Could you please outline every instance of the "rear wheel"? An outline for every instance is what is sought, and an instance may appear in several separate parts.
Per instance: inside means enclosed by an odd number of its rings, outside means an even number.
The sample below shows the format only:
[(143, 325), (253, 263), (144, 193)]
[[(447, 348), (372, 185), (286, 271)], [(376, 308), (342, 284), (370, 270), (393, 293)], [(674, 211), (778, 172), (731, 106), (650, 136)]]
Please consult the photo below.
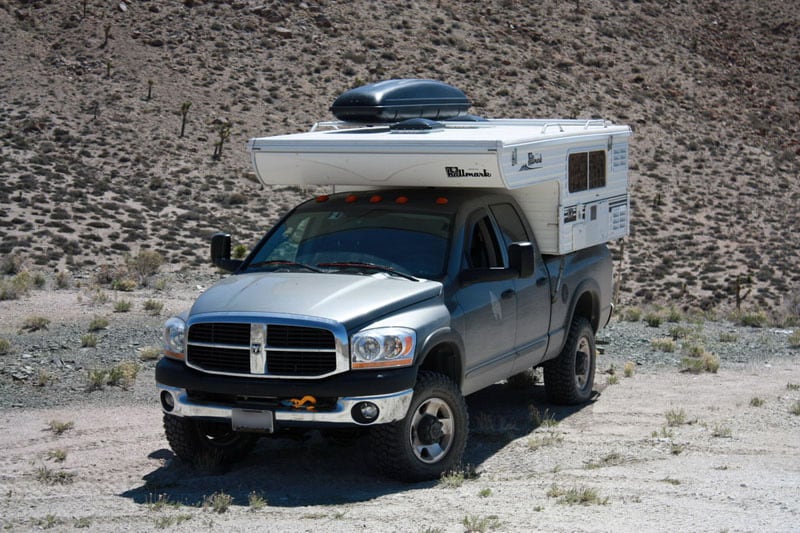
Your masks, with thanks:
[(545, 389), (549, 400), (556, 403), (572, 405), (588, 402), (592, 395), (596, 363), (596, 350), (593, 330), (588, 320), (583, 317), (576, 317), (571, 325), (567, 341), (562, 351), (558, 357), (544, 365), (544, 377)]
[(370, 451), (378, 468), (386, 475), (404, 481), (420, 481), (440, 478), (443, 473), (454, 469), (460, 462), (466, 445), (468, 426), (468, 416), (466, 402), (455, 384), (444, 375), (422, 370), (415, 385), (413, 398), (407, 414), (402, 420), (374, 428), (371, 433)]
[(242, 459), (247, 456), (254, 447), (258, 439), (257, 435), (235, 431), (231, 429), (230, 423), (201, 421), (165, 414), (163, 419), (166, 437), (172, 449), (179, 458), (196, 465), (211, 466), (219, 464), (228, 464)]

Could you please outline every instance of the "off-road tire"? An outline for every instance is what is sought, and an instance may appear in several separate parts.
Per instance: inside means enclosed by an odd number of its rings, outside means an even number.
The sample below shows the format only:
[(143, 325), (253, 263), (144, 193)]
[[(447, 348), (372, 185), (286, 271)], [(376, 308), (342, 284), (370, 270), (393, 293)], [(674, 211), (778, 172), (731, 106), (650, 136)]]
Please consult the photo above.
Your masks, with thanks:
[(544, 365), (544, 381), (546, 393), (549, 400), (554, 403), (570, 405), (582, 404), (590, 400), (592, 396), (596, 363), (596, 348), (593, 330), (588, 320), (583, 317), (576, 317), (571, 324), (566, 344), (557, 358)]
[(466, 403), (458, 388), (452, 380), (441, 374), (422, 370), (418, 376), (409, 410), (402, 420), (373, 428), (370, 434), (370, 450), (373, 464), (385, 475), (402, 481), (413, 482), (437, 479), (444, 473), (454, 470), (460, 463), (466, 445), (468, 430), (468, 413)]
[(235, 432), (224, 422), (211, 422), (199, 421), (188, 418), (165, 414), (163, 420), (166, 437), (172, 450), (181, 459), (197, 466), (207, 467), (224, 464), (228, 464), (242, 459), (250, 453), (256, 444), (258, 439), (257, 435), (242, 432)]

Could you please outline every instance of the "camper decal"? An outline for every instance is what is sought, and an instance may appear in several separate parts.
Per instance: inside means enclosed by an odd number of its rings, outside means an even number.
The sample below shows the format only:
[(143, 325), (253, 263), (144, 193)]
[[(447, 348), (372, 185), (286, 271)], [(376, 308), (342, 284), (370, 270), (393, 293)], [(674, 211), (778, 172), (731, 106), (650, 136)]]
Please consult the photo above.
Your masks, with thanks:
[(492, 177), (492, 173), (485, 169), (463, 169), (456, 166), (448, 166), (444, 168), (448, 178), (480, 177)]
[(520, 172), (525, 171), (537, 169), (542, 167), (543, 157), (542, 153), (538, 153), (528, 152), (527, 157), (527, 163), (522, 165), (519, 170)]

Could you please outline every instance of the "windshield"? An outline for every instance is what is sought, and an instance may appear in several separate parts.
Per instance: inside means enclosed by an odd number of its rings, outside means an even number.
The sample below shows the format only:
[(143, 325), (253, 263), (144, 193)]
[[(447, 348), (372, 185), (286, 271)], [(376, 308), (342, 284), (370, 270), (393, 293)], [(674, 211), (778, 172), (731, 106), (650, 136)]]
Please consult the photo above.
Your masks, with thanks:
[(451, 215), (447, 213), (431, 213), (405, 209), (401, 211), (378, 207), (352, 207), (339, 211), (297, 211), (284, 220), (248, 261), (246, 271), (295, 267), (300, 271), (311, 271), (319, 269), (330, 271), (367, 267), (368, 263), (420, 278), (440, 278), (444, 276), (451, 226)]

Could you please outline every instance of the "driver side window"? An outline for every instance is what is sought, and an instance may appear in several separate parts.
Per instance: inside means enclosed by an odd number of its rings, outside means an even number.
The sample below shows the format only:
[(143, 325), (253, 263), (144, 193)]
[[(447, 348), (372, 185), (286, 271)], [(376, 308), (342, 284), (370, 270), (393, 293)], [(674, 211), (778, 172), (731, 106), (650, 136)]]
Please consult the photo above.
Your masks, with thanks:
[(503, 267), (503, 259), (500, 247), (490, 219), (488, 215), (484, 215), (477, 220), (472, 226), (470, 231), (468, 244), (465, 257), (466, 267), (475, 269), (484, 268)]

